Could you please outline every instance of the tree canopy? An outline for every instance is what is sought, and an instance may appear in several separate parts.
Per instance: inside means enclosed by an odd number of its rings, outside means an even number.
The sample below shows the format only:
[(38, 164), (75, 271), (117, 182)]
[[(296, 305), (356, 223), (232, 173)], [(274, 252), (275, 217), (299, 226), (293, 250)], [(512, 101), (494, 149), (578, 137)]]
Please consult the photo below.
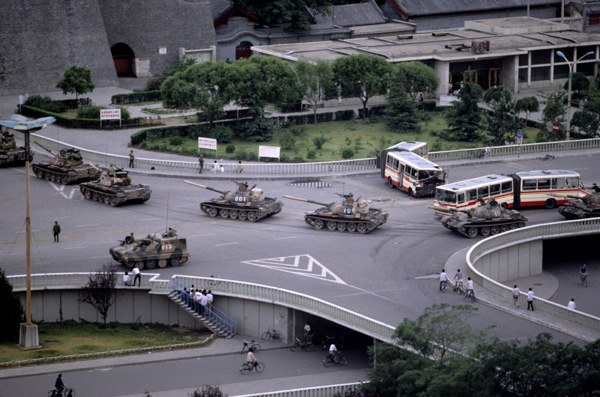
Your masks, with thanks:
[(483, 116), (478, 104), (482, 96), (482, 90), (481, 86), (467, 81), (460, 90), (458, 94), (458, 100), (453, 102), (451, 107), (446, 113), (446, 120), (449, 127), (445, 135), (447, 139), (459, 141), (475, 141), (480, 139), (482, 122)]
[(507, 141), (512, 141), (517, 131), (521, 126), (521, 122), (515, 113), (515, 104), (510, 89), (506, 86), (501, 86), (493, 87), (487, 90), (483, 98), (485, 103), (490, 106), (491, 112), (488, 116), (488, 132), (492, 135), (491, 144), (497, 146), (503, 145)]
[(559, 125), (559, 132), (555, 133), (544, 128), (540, 130), (536, 137), (536, 141), (540, 142), (564, 140), (566, 137), (566, 91), (559, 89), (543, 96), (544, 98), (543, 102), (545, 106), (542, 112), (542, 121), (544, 125), (556, 123)]
[(295, 69), (298, 80), (299, 91), (303, 97), (302, 99), (311, 104), (313, 108), (314, 116), (314, 123), (317, 124), (317, 107), (321, 102), (335, 97), (336, 92), (333, 79), (334, 77), (330, 62), (319, 60), (314, 64), (302, 59), (295, 64)]
[(90, 69), (84, 66), (80, 67), (76, 66), (72, 66), (64, 71), (64, 77), (57, 83), (56, 87), (62, 90), (63, 94), (72, 93), (76, 94), (76, 100), (78, 100), (78, 96), (93, 91), (95, 87), (92, 81), (92, 74)]
[(103, 320), (105, 328), (107, 327), (107, 320), (108, 312), (113, 303), (114, 294), (117, 278), (115, 265), (110, 264), (106, 264), (99, 271), (89, 276), (88, 282), (81, 291), (81, 296), (80, 301), (92, 305), (97, 311)]
[(6, 277), (3, 269), (0, 269), (0, 302), (3, 302), (0, 306), (0, 324), (3, 324), (0, 328), (0, 342), (13, 342), (17, 340), (20, 332), (20, 324), (24, 318), (24, 311), (20, 300), (13, 291), (12, 286)]
[(318, 13), (323, 14), (327, 13), (334, 1), (328, 0), (275, 0), (271, 1), (257, 0), (229, 0), (234, 4), (242, 7), (256, 16), (261, 24), (268, 25), (290, 23), (293, 29), (302, 30), (311, 30), (311, 17), (308, 8), (312, 9)]
[(439, 86), (439, 79), (433, 69), (422, 62), (414, 61), (409, 62), (401, 62), (394, 65), (393, 81), (400, 80), (406, 91), (409, 93), (413, 100), (416, 100), (419, 93), (426, 93), (435, 91)]

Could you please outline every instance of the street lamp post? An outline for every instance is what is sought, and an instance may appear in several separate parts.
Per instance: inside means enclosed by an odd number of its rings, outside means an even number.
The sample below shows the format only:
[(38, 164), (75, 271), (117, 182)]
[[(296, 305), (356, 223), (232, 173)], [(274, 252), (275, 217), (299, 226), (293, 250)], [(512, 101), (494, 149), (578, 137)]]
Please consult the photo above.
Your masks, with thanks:
[[(564, 59), (567, 63), (569, 68), (568, 83), (568, 100), (567, 117), (566, 136), (566, 140), (570, 140), (570, 120), (571, 106), (572, 84), (572, 69), (573, 65), (566, 57), (561, 51), (556, 51), (556, 54)], [(590, 55), (594, 55), (594, 51), (590, 51), (576, 60), (575, 63), (586, 57)]]

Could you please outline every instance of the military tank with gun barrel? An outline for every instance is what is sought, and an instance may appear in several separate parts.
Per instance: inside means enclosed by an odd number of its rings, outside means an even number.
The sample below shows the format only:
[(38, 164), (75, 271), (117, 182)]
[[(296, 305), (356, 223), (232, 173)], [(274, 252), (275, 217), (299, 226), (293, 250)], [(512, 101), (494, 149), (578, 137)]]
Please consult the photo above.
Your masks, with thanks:
[(2, 126), (1, 129), (0, 150), (0, 166), (4, 166), (24, 164), (26, 160), (32, 161), (34, 152), (30, 151), (28, 160), (26, 154), (26, 149), (23, 147), (17, 147), (15, 138), (13, 134), (11, 134), (9, 129)]
[(80, 191), (87, 200), (94, 200), (114, 207), (127, 202), (145, 202), (151, 197), (151, 188), (147, 185), (132, 185), (131, 180), (127, 172), (121, 169), (115, 169), (111, 166), (108, 172), (101, 170), (90, 162), (89, 164), (101, 173), (100, 178), (94, 181), (84, 182), (79, 185)]
[(600, 217), (600, 187), (595, 182), (591, 188), (595, 191), (583, 197), (568, 195), (566, 197), (574, 199), (558, 207), (558, 212), (566, 218), (569, 219), (580, 219), (596, 217)]
[(492, 198), (486, 203), (480, 198), (480, 206), (465, 210), (454, 211), (450, 216), (445, 217), (442, 221), (443, 225), (450, 230), (456, 231), (468, 237), (473, 238), (479, 236), (485, 237), (525, 226), (527, 219), (521, 215), (518, 211), (502, 207), (496, 200)]
[(312, 200), (283, 195), (284, 198), (316, 204), (324, 206), (323, 207), (305, 215), (305, 222), (315, 229), (320, 230), (324, 228), (331, 231), (350, 232), (357, 232), (363, 234), (369, 233), (377, 227), (382, 225), (387, 222), (388, 213), (378, 209), (369, 207), (367, 201), (361, 198), (355, 201), (353, 193), (343, 195), (337, 194), (345, 199), (342, 204), (328, 203), (324, 203)]
[(187, 245), (186, 238), (179, 238), (175, 229), (169, 228), (165, 233), (148, 234), (147, 237), (139, 239), (134, 238), (133, 233), (120, 241), (120, 245), (109, 249), (110, 253), (113, 259), (131, 269), (135, 267), (142, 269), (153, 269), (157, 266), (162, 269), (168, 265), (178, 267), (183, 263), (187, 262), (190, 255), (187, 249)]
[(72, 148), (62, 149), (57, 153), (45, 147), (37, 141), (35, 143), (54, 156), (51, 162), (44, 162), (33, 164), (32, 169), (35, 175), (39, 178), (67, 185), (74, 182), (96, 179), (100, 176), (100, 171), (96, 168), (83, 163), (83, 160), (79, 150)]
[(244, 182), (234, 182), (239, 185), (237, 190), (234, 194), (228, 191), (221, 191), (210, 187), (185, 180), (184, 182), (192, 185), (216, 192), (221, 194), (221, 197), (212, 199), (208, 201), (200, 203), (200, 209), (211, 217), (219, 216), (235, 220), (248, 221), (254, 222), (264, 218), (281, 212), (283, 206), (282, 202), (273, 197), (265, 197), (261, 199), (263, 193), (262, 189), (256, 188), (256, 184), (248, 190), (248, 184)]

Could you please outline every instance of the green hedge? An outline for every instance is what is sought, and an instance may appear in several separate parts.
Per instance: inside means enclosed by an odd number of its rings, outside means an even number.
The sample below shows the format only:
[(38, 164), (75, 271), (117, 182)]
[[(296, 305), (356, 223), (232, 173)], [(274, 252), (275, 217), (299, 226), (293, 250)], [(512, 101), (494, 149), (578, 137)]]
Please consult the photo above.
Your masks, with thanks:
[(335, 117), (336, 121), (340, 121), (351, 120), (354, 118), (354, 111), (352, 110), (345, 110), (341, 111), (336, 111), (335, 113)]
[(146, 102), (154, 102), (161, 101), (162, 99), (160, 90), (156, 90), (152, 91), (142, 91), (124, 94), (119, 94), (111, 96), (111, 103), (118, 105)]

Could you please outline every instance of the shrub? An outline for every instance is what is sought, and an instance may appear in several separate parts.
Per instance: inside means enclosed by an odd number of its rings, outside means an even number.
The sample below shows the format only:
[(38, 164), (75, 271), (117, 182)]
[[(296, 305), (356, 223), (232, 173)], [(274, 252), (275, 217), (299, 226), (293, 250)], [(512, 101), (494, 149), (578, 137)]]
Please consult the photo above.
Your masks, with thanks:
[(335, 118), (337, 121), (348, 120), (352, 120), (354, 117), (354, 111), (352, 110), (345, 110), (341, 111), (336, 111), (335, 114)]
[(103, 108), (96, 106), (92, 106), (88, 107), (85, 107), (78, 109), (77, 114), (77, 118), (84, 119), (100, 119), (100, 110)]
[(59, 101), (55, 101), (46, 96), (34, 95), (29, 97), (25, 104), (25, 105), (48, 111), (54, 113), (62, 113), (66, 111), (66, 107), (63, 102)]
[(226, 153), (234, 153), (236, 149), (234, 144), (231, 143), (226, 146)]
[(316, 151), (314, 150), (309, 150), (306, 155), (307, 159), (315, 159), (316, 157)]
[(347, 147), (342, 150), (341, 153), (342, 158), (347, 159), (351, 158), (354, 156), (354, 152), (352, 148)]
[(324, 136), (325, 135), (321, 135), (313, 138), (313, 143), (315, 147), (317, 150), (321, 150), (324, 144), (329, 140), (328, 137)]
[(208, 131), (210, 137), (217, 140), (220, 143), (228, 143), (232, 141), (234, 135), (232, 129), (225, 125), (221, 124), (218, 124)]
[(281, 133), (279, 137), (279, 143), (281, 147), (281, 149), (286, 150), (293, 150), (295, 147), (297, 138), (296, 137), (292, 132), (288, 130)]
[(174, 137), (169, 138), (169, 141), (170, 145), (174, 146), (178, 146), (182, 145), (183, 141), (183, 139), (182, 138), (178, 136), (174, 136)]

